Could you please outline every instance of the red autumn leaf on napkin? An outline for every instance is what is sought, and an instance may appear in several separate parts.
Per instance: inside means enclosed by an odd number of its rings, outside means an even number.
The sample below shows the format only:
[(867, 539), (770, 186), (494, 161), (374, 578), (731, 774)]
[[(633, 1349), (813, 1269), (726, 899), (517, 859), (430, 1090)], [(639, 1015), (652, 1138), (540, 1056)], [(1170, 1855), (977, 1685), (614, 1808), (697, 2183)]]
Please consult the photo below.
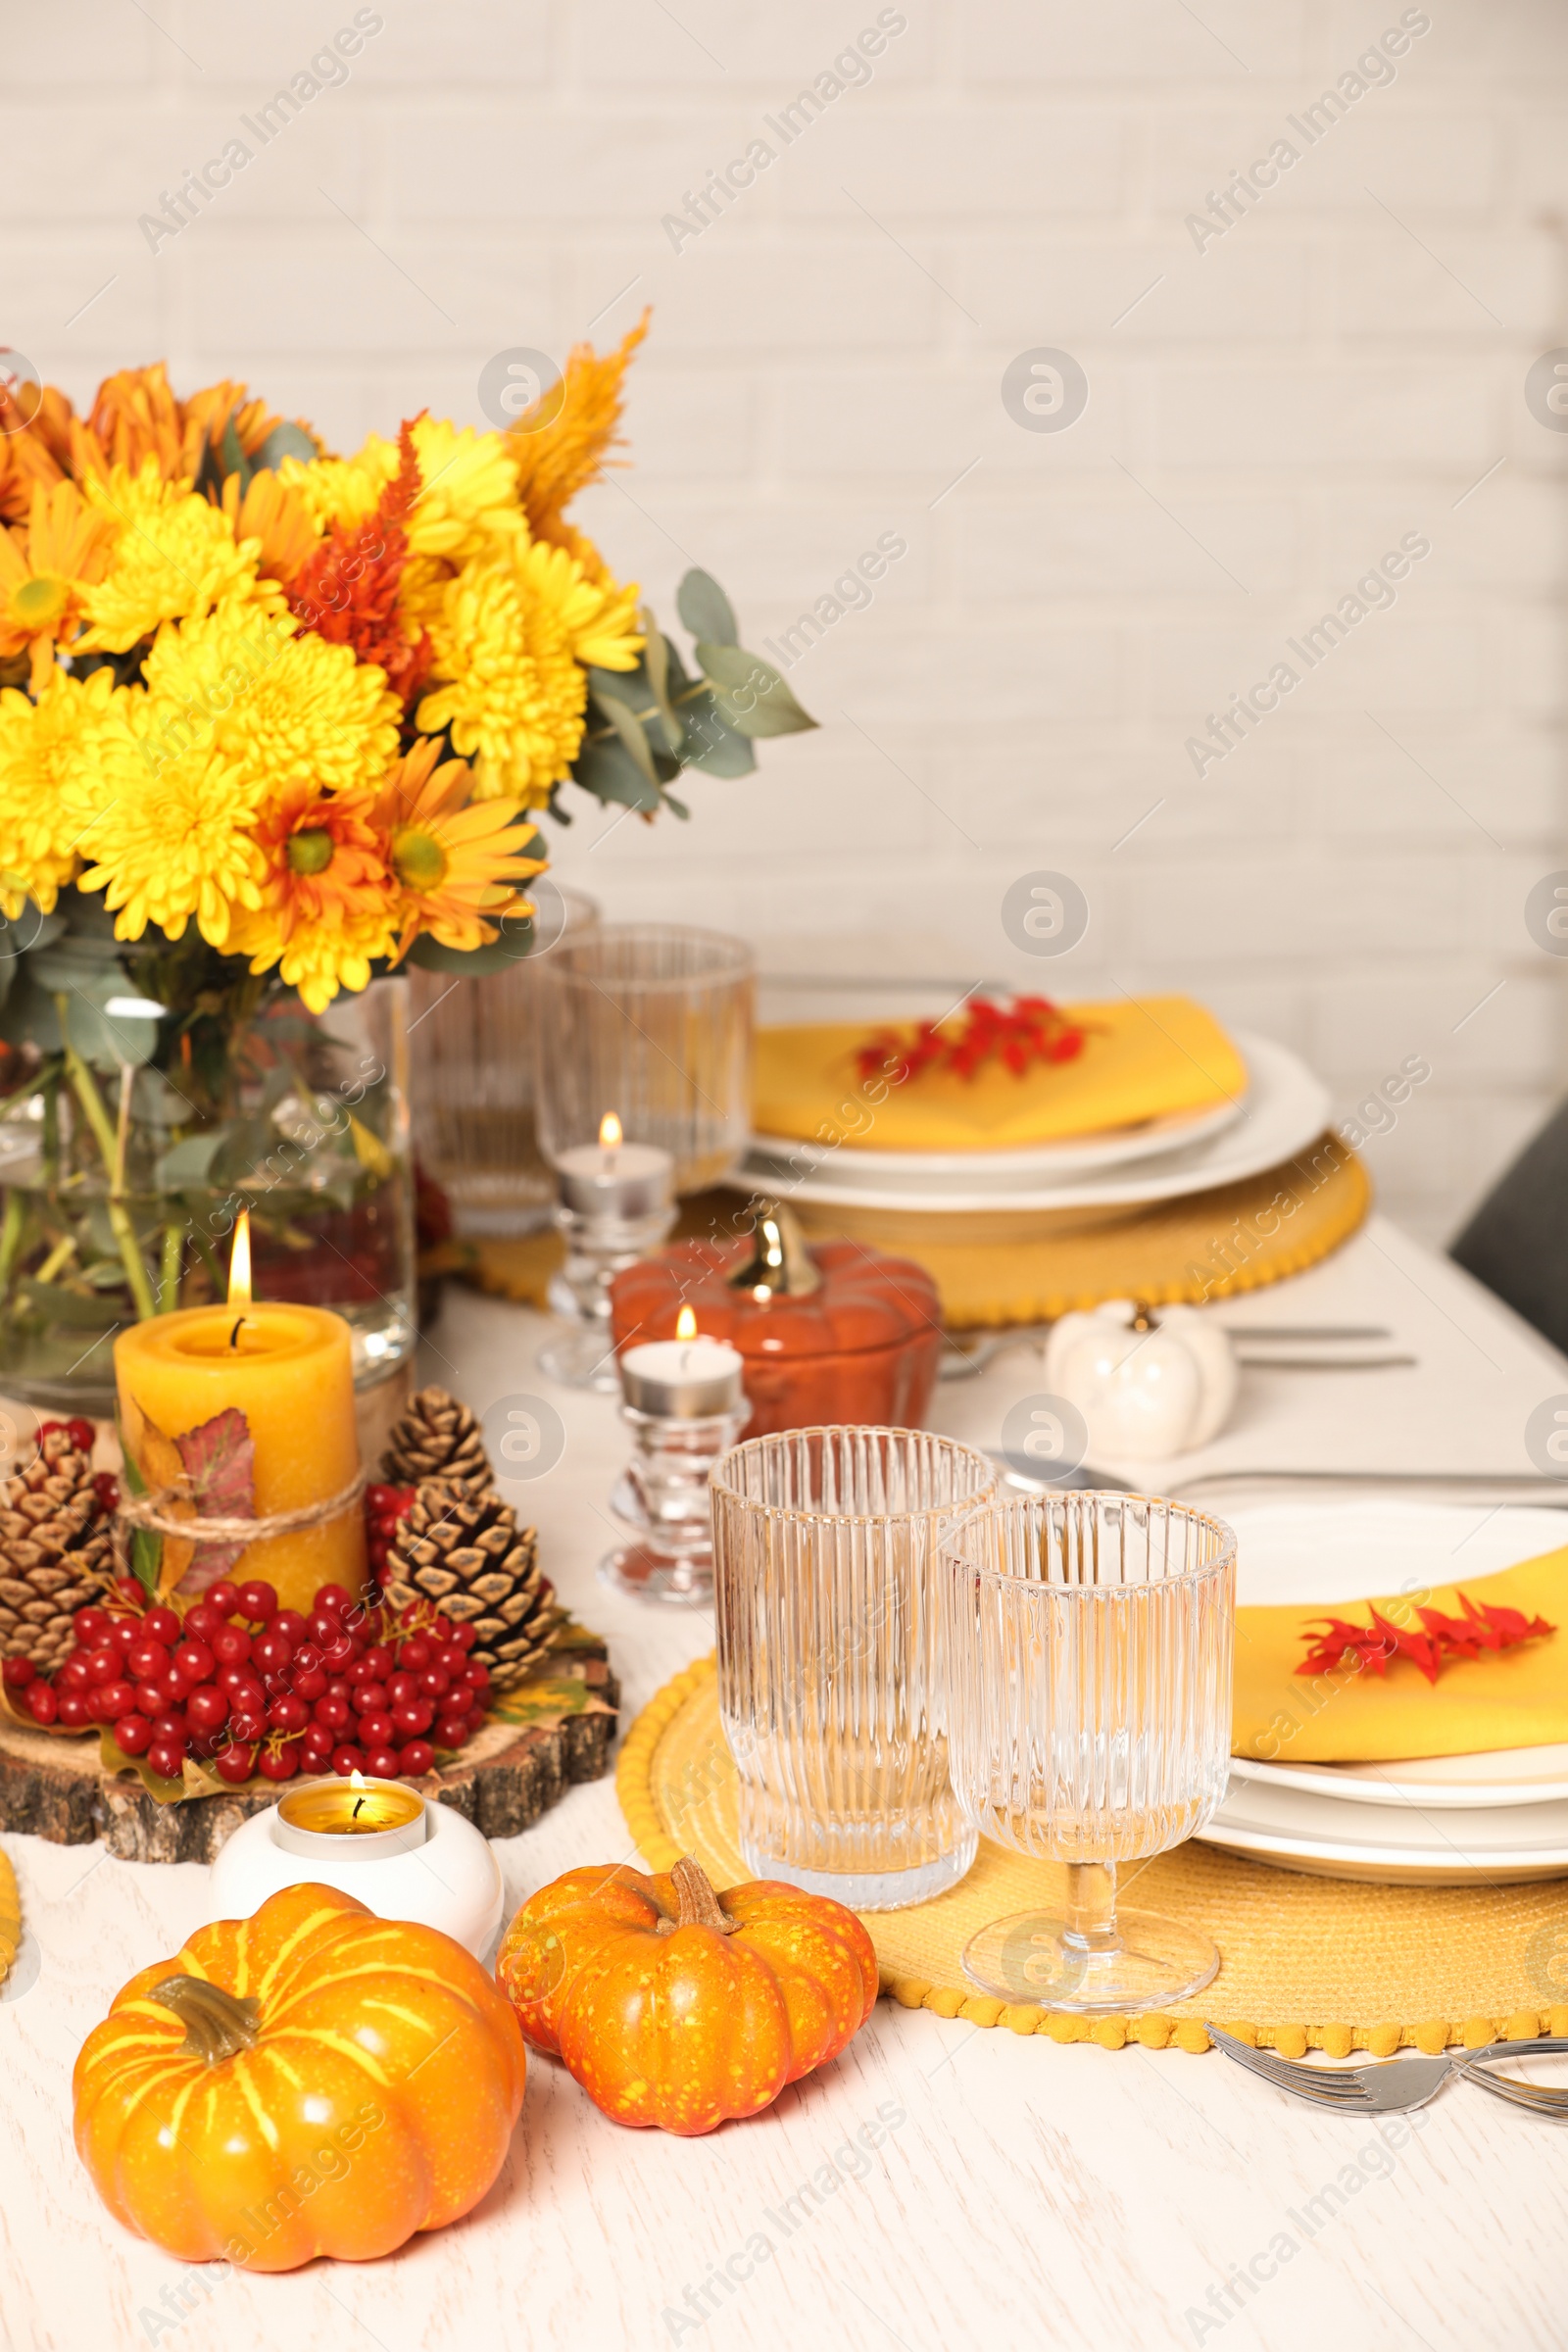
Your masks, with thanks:
[[(1390, 1659), (1406, 1655), (1434, 1686), (1446, 1659), (1474, 1659), (1484, 1649), (1499, 1651), (1553, 1634), (1557, 1629), (1543, 1618), (1528, 1619), (1520, 1611), (1501, 1605), (1476, 1604), (1462, 1592), (1457, 1594), (1464, 1616), (1456, 1619), (1431, 1607), (1416, 1606), (1422, 1629), (1396, 1627), (1369, 1603), (1370, 1627), (1337, 1616), (1308, 1622), (1301, 1637), (1310, 1646), (1297, 1673), (1302, 1677), (1350, 1665), (1385, 1678)], [(1313, 1632), (1314, 1623), (1327, 1630)]]
[(907, 1039), (892, 1028), (877, 1032), (855, 1052), (858, 1070), (861, 1081), (885, 1075), (902, 1066), (902, 1084), (936, 1066), (968, 1080), (993, 1057), (1021, 1079), (1033, 1062), (1061, 1063), (1079, 1054), (1090, 1031), (1071, 1021), (1048, 999), (1019, 996), (1005, 1008), (983, 998), (972, 1002), (960, 1026), (951, 1033), (939, 1024), (922, 1020)]
[[(198, 1518), (247, 1518), (255, 1516), (254, 1445), (244, 1411), (230, 1407), (174, 1440), (184, 1471), (188, 1496), (195, 1504)], [(183, 1592), (201, 1592), (231, 1568), (246, 1547), (244, 1543), (227, 1542), (198, 1543), (178, 1588)]]

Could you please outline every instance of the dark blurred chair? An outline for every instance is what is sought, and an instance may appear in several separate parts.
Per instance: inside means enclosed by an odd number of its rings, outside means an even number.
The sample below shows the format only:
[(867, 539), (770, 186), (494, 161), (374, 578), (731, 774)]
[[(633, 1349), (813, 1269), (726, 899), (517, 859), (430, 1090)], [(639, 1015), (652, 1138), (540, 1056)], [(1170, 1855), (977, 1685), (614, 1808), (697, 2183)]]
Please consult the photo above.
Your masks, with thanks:
[(1564, 1352), (1568, 1352), (1568, 1106), (1559, 1108), (1498, 1182), (1450, 1248), (1449, 1255)]

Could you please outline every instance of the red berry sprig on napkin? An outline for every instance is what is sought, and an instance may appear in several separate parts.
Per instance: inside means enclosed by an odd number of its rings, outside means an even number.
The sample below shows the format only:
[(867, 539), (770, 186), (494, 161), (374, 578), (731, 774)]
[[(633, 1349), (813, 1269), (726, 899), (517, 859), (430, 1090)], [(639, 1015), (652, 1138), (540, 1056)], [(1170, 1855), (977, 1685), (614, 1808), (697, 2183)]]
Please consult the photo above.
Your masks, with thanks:
[(896, 1083), (908, 1083), (933, 1067), (968, 1080), (994, 1058), (1020, 1079), (1034, 1063), (1059, 1064), (1078, 1056), (1090, 1032), (1047, 999), (1020, 995), (1006, 1008), (983, 998), (971, 1002), (957, 1026), (921, 1021), (907, 1038), (892, 1028), (877, 1032), (856, 1051), (857, 1069), (862, 1081), (899, 1074)]
[[(1452, 1617), (1431, 1607), (1416, 1606), (1422, 1630), (1396, 1627), (1370, 1603), (1371, 1626), (1361, 1626), (1338, 1616), (1312, 1621), (1303, 1630), (1302, 1639), (1309, 1643), (1308, 1654), (1295, 1672), (1306, 1676), (1343, 1667), (1366, 1669), (1383, 1678), (1392, 1657), (1408, 1656), (1431, 1685), (1436, 1683), (1446, 1660), (1474, 1658), (1484, 1651), (1499, 1652), (1553, 1634), (1557, 1629), (1539, 1615), (1531, 1620), (1514, 1608), (1484, 1603), (1477, 1605), (1462, 1592), (1457, 1594), (1464, 1617)], [(1314, 1633), (1313, 1623), (1327, 1628)]]

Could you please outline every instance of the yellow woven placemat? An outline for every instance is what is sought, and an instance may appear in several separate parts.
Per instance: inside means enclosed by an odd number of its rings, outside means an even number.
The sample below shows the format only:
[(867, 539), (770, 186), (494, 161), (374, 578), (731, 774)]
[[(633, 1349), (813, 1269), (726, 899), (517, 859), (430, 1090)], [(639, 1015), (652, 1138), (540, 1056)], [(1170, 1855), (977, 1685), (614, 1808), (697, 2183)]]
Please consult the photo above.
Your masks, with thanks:
[[(879, 1956), (883, 1990), (904, 2004), (1056, 2040), (1205, 2050), (1204, 2015), (1250, 2041), (1298, 2057), (1311, 2046), (1340, 2057), (1361, 2048), (1381, 2057), (1407, 2043), (1428, 2052), (1542, 2034), (1568, 2034), (1568, 1879), (1501, 1886), (1411, 1887), (1321, 1879), (1249, 1863), (1194, 1841), (1120, 1874), (1134, 1904), (1170, 1915), (1211, 1935), (1223, 1953), (1220, 1974), (1196, 2001), (1141, 2018), (1087, 2021), (978, 1995), (963, 1981), (958, 1957), (969, 1936), (990, 1920), (1054, 1899), (1060, 1873), (982, 1839), (977, 1863), (959, 1886), (925, 1906), (863, 1916)], [(617, 1769), (617, 1791), (630, 1833), (654, 1869), (666, 1870), (683, 1851), (692, 1853), (721, 1887), (750, 1878), (738, 1845), (735, 1771), (719, 1727), (715, 1663), (710, 1656), (679, 1675), (655, 1696), (626, 1736)]]
[(14, 1871), (8, 1857), (0, 1850), (0, 1984), (4, 1983), (14, 1963), (21, 1936), (20, 1897)]
[(1331, 1134), (1296, 1158), (1250, 1178), (1173, 1200), (1093, 1211), (994, 1210), (969, 1214), (848, 1207), (797, 1200), (793, 1204), (808, 1237), (862, 1240), (916, 1260), (937, 1282), (946, 1325), (966, 1328), (1051, 1320), (1113, 1298), (1134, 1297), (1149, 1303), (1200, 1302), (1281, 1281), (1327, 1256), (1359, 1227), (1370, 1206), (1372, 1189), (1361, 1161)]

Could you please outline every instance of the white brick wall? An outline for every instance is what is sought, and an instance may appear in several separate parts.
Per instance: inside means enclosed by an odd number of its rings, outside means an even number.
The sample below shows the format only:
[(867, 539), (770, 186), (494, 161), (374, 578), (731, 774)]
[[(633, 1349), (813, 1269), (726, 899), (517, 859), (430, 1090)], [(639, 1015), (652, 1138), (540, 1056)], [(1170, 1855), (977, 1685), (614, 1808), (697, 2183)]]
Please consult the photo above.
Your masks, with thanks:
[[(378, 0), (385, 27), (193, 224), (150, 254), (136, 220), (353, 19), (352, 0), (81, 1), (9, 13), (3, 105), (9, 339), (80, 398), (107, 367), (167, 352), (183, 384), (236, 371), (344, 444), (424, 403), (475, 421), (478, 368), (498, 347), (612, 340), (652, 300), (656, 328), (633, 378), (634, 473), (587, 500), (582, 519), (666, 612), (687, 561), (707, 562), (733, 591), (752, 644), (777, 633), (885, 529), (908, 541), (874, 595), (798, 662), (793, 681), (824, 729), (769, 748), (760, 778), (694, 785), (695, 823), (653, 830), (581, 810), (558, 865), (612, 909), (724, 923), (752, 934), (769, 967), (988, 972), (1070, 993), (1181, 985), (1306, 1052), (1347, 1107), (1412, 1052), (1435, 1071), (1370, 1153), (1388, 1203), (1426, 1232), (1446, 1233), (1563, 1084), (1563, 972), (1526, 935), (1522, 903), (1536, 877), (1567, 862), (1561, 776), (1568, 713), (1562, 442), (1525, 410), (1526, 367), (1568, 336), (1568, 21), (1559, 0), (1430, 0), (1431, 30), (1227, 232), (1198, 252), (1185, 222), (1402, 15), (1390, 0), (899, 0), (907, 27), (721, 219), (675, 254), (660, 222), (878, 16), (864, 0)], [(1197, 780), (1183, 742), (1410, 529), (1433, 553), (1244, 746)], [(1088, 939), (1058, 966), (1016, 956), (997, 919), (1006, 884), (1041, 863), (1073, 872), (1094, 908)], [(1062, 434), (1021, 431), (999, 398), (1006, 363), (1037, 344), (1070, 349), (1090, 375), (1089, 411)]]

